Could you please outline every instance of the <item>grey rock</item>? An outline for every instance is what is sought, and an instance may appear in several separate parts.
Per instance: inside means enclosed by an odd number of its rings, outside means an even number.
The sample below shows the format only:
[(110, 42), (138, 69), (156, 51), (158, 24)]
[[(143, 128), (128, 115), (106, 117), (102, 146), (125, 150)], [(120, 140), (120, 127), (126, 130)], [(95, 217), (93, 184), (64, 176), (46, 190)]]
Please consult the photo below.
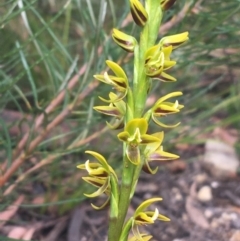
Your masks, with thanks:
[(205, 153), (202, 161), (203, 165), (214, 177), (223, 178), (228, 178), (232, 176), (236, 175), (237, 171), (239, 167), (239, 161), (237, 157), (236, 153), (233, 147), (232, 146), (220, 141), (210, 139), (206, 141), (205, 148)]

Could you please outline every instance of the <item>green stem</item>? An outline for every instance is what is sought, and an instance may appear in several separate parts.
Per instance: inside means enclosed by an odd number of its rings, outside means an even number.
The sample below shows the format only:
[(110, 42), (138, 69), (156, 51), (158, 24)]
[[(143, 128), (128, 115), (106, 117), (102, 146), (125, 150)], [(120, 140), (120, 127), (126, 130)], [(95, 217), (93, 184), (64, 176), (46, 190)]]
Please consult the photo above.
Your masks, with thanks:
[(142, 167), (144, 163), (144, 157), (141, 158), (141, 163), (135, 168), (132, 181), (131, 194), (130, 198), (132, 198), (134, 194), (136, 186), (137, 186), (138, 181), (142, 168)]
[[(120, 236), (122, 232), (122, 229), (128, 209), (130, 202), (130, 197), (132, 184), (132, 180), (134, 168), (134, 165), (130, 162), (129, 161), (125, 153), (126, 153), (126, 145), (124, 145), (123, 148), (123, 156), (124, 158), (123, 163), (122, 182), (120, 192), (119, 191), (120, 194), (118, 206), (118, 215), (117, 219), (115, 218), (110, 218), (110, 223), (108, 237), (108, 241), (118, 241)], [(127, 106), (126, 111), (125, 122), (127, 122), (133, 119), (133, 97), (131, 89), (129, 87), (127, 98)]]
[(135, 57), (134, 64), (134, 79), (133, 92), (134, 100), (135, 114), (135, 118), (141, 117), (144, 110), (145, 104), (147, 97), (148, 92), (150, 87), (149, 80), (145, 73), (145, 54), (148, 48), (154, 45), (156, 41), (158, 35), (158, 31), (161, 23), (162, 15), (162, 10), (159, 1), (153, 0), (147, 0), (145, 6), (146, 10), (148, 13), (148, 20), (142, 31), (140, 38), (139, 49), (137, 48), (134, 53)]
[(118, 220), (117, 218), (113, 218), (111, 217), (109, 222), (108, 237), (108, 241), (111, 241), (118, 240), (118, 236), (119, 236), (118, 232), (116, 232), (118, 225)]
[(124, 164), (122, 178), (122, 182), (120, 192), (120, 196), (119, 203), (118, 207), (119, 213), (117, 220), (113, 219), (110, 219), (110, 223), (108, 241), (118, 241), (120, 236), (122, 232), (122, 229), (128, 209), (130, 202), (130, 197), (132, 184), (132, 180), (134, 168), (135, 166), (130, 162), (129, 161), (126, 155), (124, 157)]
[(125, 223), (127, 224), (125, 224), (120, 237), (119, 241), (127, 241), (129, 232), (132, 226), (133, 218), (131, 218)]
[(118, 236), (116, 236), (116, 234), (115, 230), (117, 226), (118, 210), (119, 194), (118, 181), (112, 173), (111, 176), (111, 180), (110, 178), (111, 186), (111, 191), (110, 208), (110, 224), (108, 236), (109, 240), (117, 240)]

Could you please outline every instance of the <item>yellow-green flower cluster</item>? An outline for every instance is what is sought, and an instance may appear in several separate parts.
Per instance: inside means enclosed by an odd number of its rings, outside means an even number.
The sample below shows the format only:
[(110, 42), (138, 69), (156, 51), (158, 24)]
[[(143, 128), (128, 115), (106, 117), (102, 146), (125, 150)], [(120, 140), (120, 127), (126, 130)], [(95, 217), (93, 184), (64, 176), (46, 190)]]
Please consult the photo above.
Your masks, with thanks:
[(166, 71), (173, 67), (176, 63), (176, 61), (171, 60), (170, 57), (171, 54), (173, 49), (175, 49), (181, 45), (188, 40), (188, 31), (183, 33), (170, 36), (169, 36), (162, 38), (158, 44), (148, 49), (145, 55), (145, 69), (146, 75), (152, 78), (162, 80), (160, 81), (167, 82), (176, 81), (176, 79), (172, 76), (166, 73)]
[[(164, 137), (164, 131), (149, 134), (149, 124), (151, 120), (160, 127), (167, 128), (173, 128), (179, 125), (179, 123), (169, 124), (162, 123), (162, 119), (167, 116), (178, 113), (184, 106), (176, 100), (172, 102), (167, 100), (181, 96), (183, 92), (177, 91), (173, 92), (159, 98), (149, 109), (145, 111), (145, 106), (140, 106), (140, 111), (137, 111), (138, 98), (146, 102), (146, 97), (149, 92), (149, 79), (155, 79), (165, 82), (175, 82), (176, 78), (169, 74), (169, 70), (176, 65), (176, 61), (171, 59), (172, 51), (185, 43), (188, 39), (188, 32), (163, 37), (157, 44), (153, 43), (151, 34), (154, 30), (157, 35), (159, 26), (157, 24), (160, 20), (155, 23), (153, 13), (157, 13), (160, 17), (162, 10), (168, 10), (177, 0), (146, 0), (145, 6), (138, 0), (129, 0), (130, 9), (134, 22), (143, 29), (139, 41), (134, 37), (114, 28), (112, 32), (112, 37), (116, 44), (126, 51), (133, 53), (137, 61), (135, 61), (133, 82), (127, 75), (120, 65), (108, 59), (106, 63), (112, 73), (106, 72), (93, 76), (98, 80), (112, 87), (113, 91), (109, 92), (109, 98), (98, 97), (108, 105), (95, 106), (94, 109), (99, 112), (115, 119), (114, 124), (106, 123), (110, 128), (117, 130), (122, 129), (117, 136), (120, 141), (124, 143), (124, 168), (133, 167), (133, 172), (126, 171), (127, 175), (132, 175), (135, 167), (135, 174), (141, 169), (149, 174), (155, 174), (158, 168), (152, 169), (150, 165), (155, 161), (159, 162), (177, 159), (177, 155), (164, 151), (162, 145)], [(88, 151), (87, 153), (95, 157), (99, 163), (93, 163), (88, 161), (77, 167), (87, 171), (89, 176), (83, 178), (85, 181), (98, 188), (93, 194), (84, 194), (89, 197), (95, 197), (105, 193), (108, 197), (104, 204), (100, 207), (93, 206), (96, 210), (106, 206), (110, 199), (111, 207), (111, 217), (118, 221), (121, 204), (121, 198), (120, 187), (124, 186), (125, 178), (119, 183), (116, 173), (103, 156), (96, 152)], [(120, 226), (122, 232), (120, 240), (127, 241), (129, 231), (132, 230), (133, 236), (129, 241), (146, 241), (150, 240), (152, 236), (140, 232), (139, 226), (149, 224), (153, 224), (156, 220), (169, 221), (168, 218), (160, 214), (157, 209), (154, 211), (144, 211), (148, 206), (157, 201), (161, 201), (161, 198), (153, 198), (144, 202), (137, 208), (135, 213), (125, 224)], [(137, 181), (134, 176), (127, 177), (134, 182), (127, 186), (134, 188)], [(131, 193), (127, 198), (126, 203), (131, 199)], [(145, 42), (143, 45), (141, 41), (148, 41), (152, 43)], [(125, 217), (121, 217), (123, 222)]]

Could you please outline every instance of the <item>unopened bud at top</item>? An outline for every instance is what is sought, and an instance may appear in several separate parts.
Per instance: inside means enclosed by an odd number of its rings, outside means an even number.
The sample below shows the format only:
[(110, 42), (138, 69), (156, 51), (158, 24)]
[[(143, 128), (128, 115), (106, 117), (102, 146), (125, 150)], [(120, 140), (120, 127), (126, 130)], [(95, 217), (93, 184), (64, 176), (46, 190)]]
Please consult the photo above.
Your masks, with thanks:
[(131, 13), (134, 20), (136, 24), (140, 26), (144, 26), (147, 21), (148, 17), (148, 15), (145, 9), (139, 0), (130, 0)]

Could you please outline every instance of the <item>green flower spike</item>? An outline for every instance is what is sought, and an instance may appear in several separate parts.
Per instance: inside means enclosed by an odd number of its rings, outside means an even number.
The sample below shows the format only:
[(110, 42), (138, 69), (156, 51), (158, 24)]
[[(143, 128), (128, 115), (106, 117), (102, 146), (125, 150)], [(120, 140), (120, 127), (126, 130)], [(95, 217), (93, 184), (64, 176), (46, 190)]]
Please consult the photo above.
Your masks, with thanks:
[(130, 121), (126, 124), (124, 131), (118, 134), (119, 141), (120, 140), (126, 143), (127, 143), (126, 155), (131, 162), (136, 165), (140, 164), (140, 154), (139, 145), (142, 145), (161, 141), (157, 137), (150, 135), (146, 134), (148, 128), (148, 124), (145, 118), (138, 118)]
[(77, 168), (86, 170), (88, 172), (89, 176), (90, 177), (83, 177), (83, 180), (96, 187), (99, 189), (91, 194), (83, 194), (86, 196), (92, 198), (99, 196), (104, 193), (108, 196), (108, 199), (104, 203), (102, 206), (98, 207), (92, 204), (91, 204), (94, 209), (101, 209), (106, 206), (109, 202), (110, 196), (112, 191), (111, 184), (113, 181), (117, 184), (117, 176), (113, 169), (108, 164), (106, 160), (103, 156), (96, 152), (90, 151), (86, 151), (86, 153), (90, 154), (96, 158), (99, 162), (100, 163), (90, 163), (88, 159), (85, 163), (86, 164), (81, 164), (77, 166)]
[(140, 1), (138, 0), (130, 0), (130, 4), (131, 12), (133, 19), (137, 25), (142, 26), (144, 26), (146, 24), (148, 17), (148, 15), (145, 9), (142, 5)]
[(119, 65), (112, 61), (108, 60), (106, 62), (109, 68), (113, 71), (116, 76), (110, 75), (106, 72), (102, 75), (94, 75), (94, 77), (98, 80), (102, 82), (110, 85), (114, 87), (120, 94), (113, 100), (114, 99), (107, 100), (101, 97), (99, 97), (102, 101), (107, 102), (114, 102), (119, 101), (124, 98), (127, 94), (128, 88), (128, 80), (126, 75), (122, 68)]
[(161, 0), (161, 3), (160, 3), (163, 10), (167, 10), (172, 7), (172, 5), (177, 1), (175, 0)]
[(167, 128), (173, 128), (179, 125), (180, 123), (180, 122), (174, 125), (166, 125), (161, 122), (157, 120), (157, 117), (162, 117), (166, 116), (170, 114), (178, 113), (184, 106), (179, 104), (178, 101), (173, 102), (175, 103), (169, 102), (165, 102), (165, 100), (166, 100), (173, 97), (180, 96), (182, 95), (182, 92), (173, 92), (164, 96), (159, 99), (158, 100), (152, 108), (151, 110), (152, 112), (152, 118), (155, 123), (160, 126)]
[(145, 55), (145, 71), (146, 75), (152, 78), (161, 80), (161, 81), (165, 82), (172, 81), (176, 81), (176, 79), (170, 75), (164, 72), (172, 67), (176, 64), (176, 61), (172, 61), (171, 62), (170, 57), (172, 50), (172, 46), (164, 47), (160, 44), (158, 44), (148, 49)]
[(179, 156), (168, 152), (163, 151), (163, 146), (162, 148), (161, 144), (164, 138), (164, 132), (158, 132), (151, 135), (155, 136), (160, 139), (160, 142), (158, 143), (149, 143), (144, 150), (145, 162), (143, 166), (143, 171), (150, 174), (154, 174), (157, 172), (158, 168), (157, 166), (153, 171), (151, 168), (149, 164), (150, 162), (157, 161), (166, 161), (173, 160), (179, 158)]
[(172, 46), (173, 49), (175, 49), (179, 47), (179, 46), (183, 44), (189, 39), (188, 36), (189, 33), (188, 32), (184, 32), (179, 34), (168, 36), (165, 37), (160, 40), (160, 44), (165, 47)]
[(159, 214), (159, 212), (157, 208), (156, 207), (155, 211), (145, 211), (145, 209), (153, 203), (162, 200), (162, 198), (152, 198), (145, 201), (137, 208), (133, 217), (132, 224), (132, 231), (137, 240), (145, 240), (142, 238), (142, 234), (140, 234), (139, 229), (138, 227), (142, 225), (153, 224), (156, 220), (165, 221), (170, 221), (170, 219), (163, 215)]
[(113, 30), (112, 37), (115, 42), (122, 48), (128, 52), (134, 52), (134, 49), (137, 44), (137, 42), (135, 38), (120, 31), (114, 28)]

